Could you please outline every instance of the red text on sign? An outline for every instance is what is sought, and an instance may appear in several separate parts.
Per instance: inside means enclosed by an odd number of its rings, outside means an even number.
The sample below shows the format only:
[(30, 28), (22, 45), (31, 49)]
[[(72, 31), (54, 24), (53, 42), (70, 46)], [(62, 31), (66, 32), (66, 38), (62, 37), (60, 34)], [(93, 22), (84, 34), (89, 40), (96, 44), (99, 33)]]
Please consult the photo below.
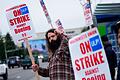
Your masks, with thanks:
[(26, 15), (20, 16), (9, 20), (11, 26), (12, 26), (22, 23), (29, 21), (30, 19), (30, 18), (28, 14)]
[(17, 28), (22, 27), (26, 25), (26, 23), (21, 24), (16, 26)]
[(85, 9), (84, 15), (90, 14), (91, 12), (89, 8), (87, 9)]
[(16, 9), (18, 10), (14, 10), (13, 13), (14, 17), (16, 17), (22, 15), (22, 14), (20, 10), (21, 9)]
[(97, 31), (95, 30), (88, 32), (88, 35), (89, 37), (97, 33)]
[(70, 44), (72, 44), (80, 40), (82, 40), (88, 37), (86, 36), (88, 35), (84, 34), (70, 41)]
[(22, 37), (26, 37), (28, 35), (26, 33), (22, 33)]
[(30, 31), (31, 29), (31, 27), (29, 26), (25, 26), (27, 27), (22, 27), (14, 29), (15, 34), (22, 33), (20, 32)]
[(99, 72), (98, 66), (97, 68), (93, 68), (85, 71), (85, 76), (97, 73)]
[(87, 41), (83, 43), (80, 43), (80, 50), (82, 54), (85, 54), (91, 52), (92, 50), (90, 46), (90, 42), (88, 41)]
[(98, 51), (100, 52), (97, 52), (88, 56), (83, 57), (78, 59), (75, 59), (75, 66), (77, 71), (79, 71), (83, 69), (84, 69), (95, 66), (96, 65), (98, 65), (104, 63), (102, 52), (103, 51)]
[(98, 74), (100, 75), (95, 75), (91, 77), (87, 78), (82, 78), (82, 80), (106, 80), (106, 78), (105, 74)]

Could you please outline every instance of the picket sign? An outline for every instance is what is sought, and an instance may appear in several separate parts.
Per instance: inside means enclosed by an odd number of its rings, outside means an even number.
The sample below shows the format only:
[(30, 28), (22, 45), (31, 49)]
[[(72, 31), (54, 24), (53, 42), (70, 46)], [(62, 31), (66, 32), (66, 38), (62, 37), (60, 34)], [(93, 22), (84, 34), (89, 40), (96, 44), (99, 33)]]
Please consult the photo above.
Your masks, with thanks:
[[(10, 28), (11, 34), (12, 32), (12, 36), (14, 39), (12, 40), (17, 40), (14, 42), (17, 42), (24, 41), (28, 50), (31, 61), (34, 66), (35, 63), (34, 58), (32, 54), (32, 50), (31, 50), (28, 40), (28, 38), (32, 38), (34, 33), (33, 34), (34, 30), (33, 28), (32, 25), (33, 27), (29, 12), (28, 8), (26, 4), (20, 4), (22, 5), (18, 5), (10, 8), (6, 10), (6, 14), (8, 23)], [(36, 72), (35, 77), (36, 75), (36, 80), (40, 80), (39, 77), (38, 72)]]
[(64, 33), (65, 32), (61, 22), (60, 19), (57, 19), (57, 21), (55, 23), (57, 27), (58, 30), (62, 33)]
[(90, 0), (79, 0), (81, 5), (82, 5), (84, 13), (84, 15), (86, 26), (89, 26), (93, 24), (92, 13), (91, 9), (91, 5)]
[(108, 64), (106, 56), (99, 33), (96, 27), (94, 28), (89, 30), (74, 37), (69, 40), (69, 46), (71, 58), (75, 76), (75, 80), (111, 80), (111, 77)]
[(45, 5), (44, 1), (43, 0), (39, 0), (42, 8), (47, 20), (49, 25), (50, 25), (50, 27), (54, 28), (52, 24), (52, 22), (49, 14)]

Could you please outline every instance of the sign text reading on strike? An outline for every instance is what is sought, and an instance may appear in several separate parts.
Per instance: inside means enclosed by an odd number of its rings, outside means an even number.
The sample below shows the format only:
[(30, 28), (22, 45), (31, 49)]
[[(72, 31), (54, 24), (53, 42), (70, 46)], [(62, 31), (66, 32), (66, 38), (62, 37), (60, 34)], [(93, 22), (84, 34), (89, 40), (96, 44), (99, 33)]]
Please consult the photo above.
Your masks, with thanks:
[(20, 16), (9, 20), (11, 26), (12, 26), (22, 23), (29, 21), (30, 19), (28, 15), (29, 14), (21, 16)]
[(94, 53), (84, 57), (77, 59), (75, 59), (76, 70), (79, 71), (83, 69), (84, 69), (95, 66), (96, 65), (98, 65), (104, 63), (102, 52), (103, 51), (99, 51), (99, 52)]

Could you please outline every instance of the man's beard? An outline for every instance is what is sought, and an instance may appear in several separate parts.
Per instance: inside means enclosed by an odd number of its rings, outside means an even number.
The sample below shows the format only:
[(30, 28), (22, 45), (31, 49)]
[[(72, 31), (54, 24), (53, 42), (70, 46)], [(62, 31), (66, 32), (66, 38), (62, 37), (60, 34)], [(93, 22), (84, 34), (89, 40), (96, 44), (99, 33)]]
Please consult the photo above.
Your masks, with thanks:
[(57, 40), (52, 40), (50, 44), (49, 43), (50, 47), (51, 51), (52, 49), (52, 52), (56, 52), (54, 51), (57, 50), (59, 48), (61, 41), (60, 37), (57, 37)]

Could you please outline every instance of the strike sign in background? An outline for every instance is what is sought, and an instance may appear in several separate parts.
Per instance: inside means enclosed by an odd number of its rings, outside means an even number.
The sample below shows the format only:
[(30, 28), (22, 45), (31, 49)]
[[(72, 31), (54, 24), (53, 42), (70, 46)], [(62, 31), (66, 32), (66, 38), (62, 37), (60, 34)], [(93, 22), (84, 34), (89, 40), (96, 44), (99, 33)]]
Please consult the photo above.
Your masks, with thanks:
[(88, 31), (81, 34), (69, 40), (69, 47), (72, 60), (72, 63), (74, 71), (75, 76), (75, 80), (111, 80), (110, 72), (109, 69), (107, 60), (103, 46), (98, 32), (97, 28), (93, 28)]
[(26, 4), (22, 4), (8, 9), (7, 8), (6, 13), (7, 19), (9, 24), (12, 35), (15, 39), (16, 41), (17, 39), (17, 42), (22, 40), (26, 38), (31, 38), (34, 31), (33, 32), (33, 28), (32, 25), (33, 27), (30, 17), (28, 7), (27, 8)]
[(87, 27), (88, 26), (93, 24), (92, 16), (92, 13), (90, 7), (91, 7), (89, 2), (88, 2), (83, 5), (84, 15)]
[[(7, 9), (6, 12), (7, 19), (9, 24), (12, 35), (14, 39), (15, 40), (17, 40), (15, 42), (23, 41), (24, 40), (26, 44), (29, 54), (32, 64), (33, 66), (35, 63), (34, 58), (33, 58), (31, 49), (29, 44), (28, 39), (29, 38), (34, 37), (32, 36), (33, 34), (32, 21), (31, 21), (28, 8), (26, 5), (27, 4), (23, 4)], [(39, 80), (39, 76), (37, 72), (36, 73), (36, 79)]]
[(85, 22), (87, 27), (88, 26), (89, 26), (93, 24), (92, 14), (91, 9), (91, 7), (90, 0), (80, 0), (80, 2), (83, 8), (85, 21), (87, 22)]

